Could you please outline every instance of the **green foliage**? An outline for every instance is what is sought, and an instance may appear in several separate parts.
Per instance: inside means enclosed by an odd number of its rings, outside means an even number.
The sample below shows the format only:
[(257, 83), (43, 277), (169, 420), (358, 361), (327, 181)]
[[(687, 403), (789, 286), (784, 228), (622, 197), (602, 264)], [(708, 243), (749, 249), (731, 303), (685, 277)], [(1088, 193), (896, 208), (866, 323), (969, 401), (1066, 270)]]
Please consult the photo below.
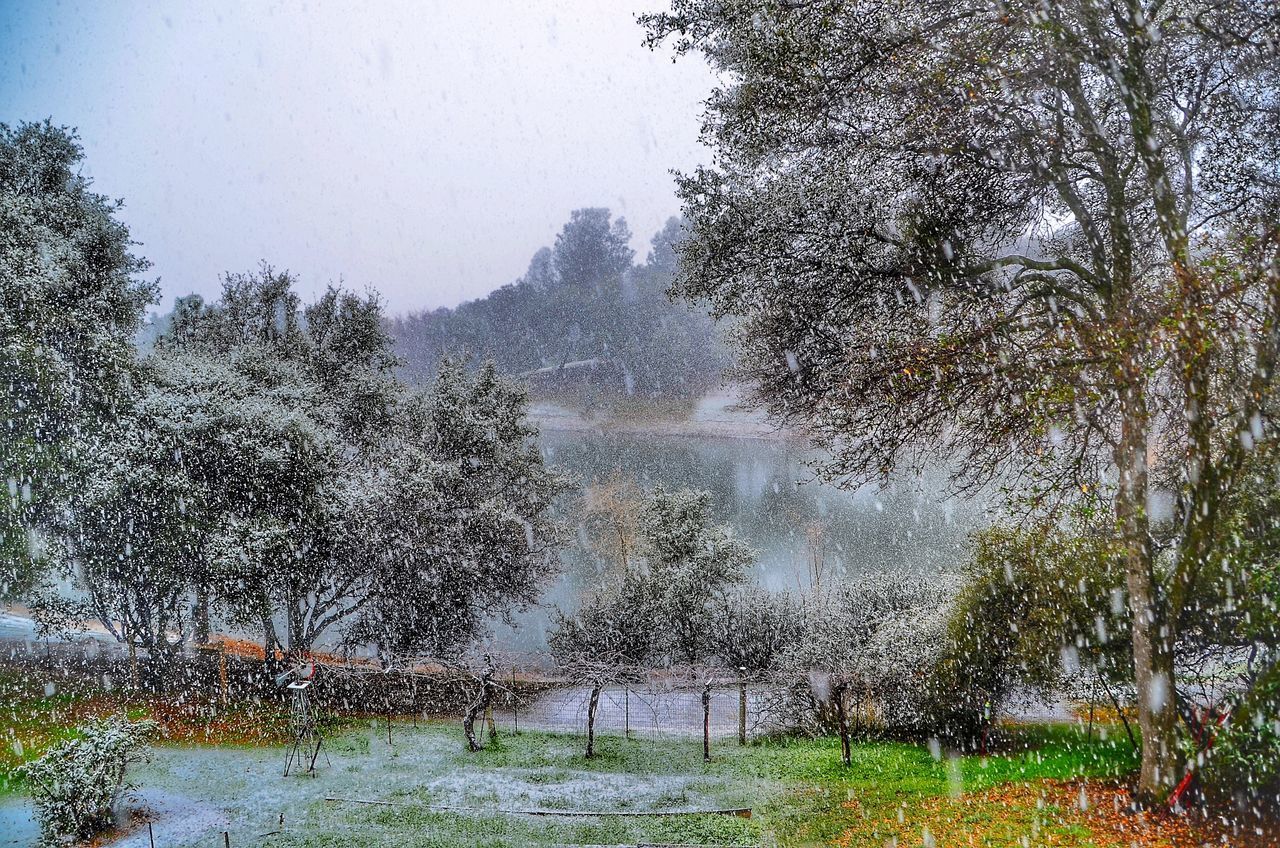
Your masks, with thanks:
[(32, 789), (37, 814), (45, 839), (51, 843), (69, 837), (76, 840), (89, 838), (114, 823), (115, 810), (124, 789), (127, 767), (145, 754), (144, 742), (154, 733), (155, 725), (150, 721), (132, 722), (119, 717), (112, 717), (80, 728), (77, 736), (53, 747), (38, 759), (24, 765), (18, 771)]
[(1245, 694), (1236, 699), (1228, 722), (1213, 746), (1204, 756), (1200, 773), (1201, 784), (1211, 798), (1273, 808), (1280, 791), (1280, 668), (1274, 667)]
[(141, 323), (144, 306), (155, 298), (154, 284), (138, 279), (148, 263), (133, 255), (129, 231), (118, 218), (120, 204), (91, 191), (91, 182), (80, 172), (84, 154), (73, 131), (46, 123), (0, 124), (0, 367), (0, 527), (0, 598), (38, 582), (38, 573), (47, 565), (57, 541), (48, 535), (62, 495), (75, 486), (84, 452), (80, 437), (110, 422), (122, 397), (127, 394), (134, 361), (132, 337)]
[(1266, 656), (1274, 657), (1280, 646), (1280, 530), (1275, 516), (1280, 515), (1280, 457), (1272, 444), (1251, 453), (1242, 470), (1229, 482), (1214, 530), (1213, 549), (1216, 555), (1200, 563), (1180, 625), (1201, 641), (1243, 647), (1260, 646)]
[(1123, 576), (1118, 555), (1103, 529), (1080, 524), (1069, 529), (1049, 522), (1019, 527), (995, 526), (976, 535), (964, 585), (952, 611), (949, 629), (950, 654), (945, 668), (959, 691), (967, 691), (982, 700), (965, 706), (971, 711), (980, 711), (982, 720), (991, 721), (1012, 689), (1020, 685), (1054, 688), (1083, 673), (1104, 673), (1109, 680), (1126, 681), (1132, 678), (1129, 651), (1129, 610), (1123, 594)]

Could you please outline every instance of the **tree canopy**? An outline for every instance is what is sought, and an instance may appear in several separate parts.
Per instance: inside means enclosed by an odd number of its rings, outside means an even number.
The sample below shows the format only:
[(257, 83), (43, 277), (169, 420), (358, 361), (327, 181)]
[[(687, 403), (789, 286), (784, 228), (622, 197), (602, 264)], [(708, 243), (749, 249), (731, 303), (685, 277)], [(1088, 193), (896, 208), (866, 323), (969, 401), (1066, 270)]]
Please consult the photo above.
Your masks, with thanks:
[[(715, 165), (680, 179), (689, 226), (678, 289), (740, 320), (740, 363), (774, 416), (802, 427), (832, 454), (827, 472), (852, 482), (928, 461), (950, 463), (960, 484), (1017, 476), (1034, 509), (1102, 488), (1111, 494), (1133, 621), (1133, 645), (1144, 750), (1141, 790), (1148, 799), (1165, 794), (1178, 776), (1171, 652), (1201, 565), (1210, 559), (1218, 504), (1249, 450), (1272, 434), (1273, 366), (1280, 349), (1280, 123), (1277, 119), (1280, 21), (1268, 4), (1073, 0), (1043, 2), (930, 4), (906, 0), (788, 3), (676, 0), (670, 12), (646, 16), (651, 38), (705, 54), (725, 80), (709, 101), (703, 139), (716, 151)], [(1177, 532), (1159, 552), (1151, 543), (1147, 499), (1156, 483), (1175, 491)], [(1176, 564), (1156, 569), (1161, 554)]]
[(129, 231), (119, 217), (120, 204), (92, 191), (91, 181), (79, 171), (84, 154), (75, 131), (47, 123), (0, 124), (0, 369), (0, 407), (6, 411), (0, 426), (0, 476), (6, 489), (0, 495), (0, 597), (26, 587), (56, 541), (49, 530), (76, 464), (83, 459), (81, 438), (112, 421), (121, 396), (128, 392), (134, 360), (132, 338), (142, 321), (144, 307), (155, 299), (155, 284), (142, 278), (148, 263), (135, 254)]

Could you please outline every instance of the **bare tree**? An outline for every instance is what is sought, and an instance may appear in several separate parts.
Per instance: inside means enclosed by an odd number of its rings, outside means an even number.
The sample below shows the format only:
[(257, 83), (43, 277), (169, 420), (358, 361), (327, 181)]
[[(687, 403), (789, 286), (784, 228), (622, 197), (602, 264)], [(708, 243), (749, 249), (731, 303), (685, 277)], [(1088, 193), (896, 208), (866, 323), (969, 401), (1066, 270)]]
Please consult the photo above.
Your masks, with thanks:
[(643, 493), (634, 481), (616, 469), (608, 478), (589, 487), (584, 491), (586, 523), (593, 547), (603, 555), (619, 574), (628, 570), (635, 550)]
[(659, 641), (655, 626), (655, 593), (647, 577), (637, 572), (629, 572), (623, 578), (600, 589), (588, 596), (572, 616), (560, 615), (556, 628), (549, 636), (549, 646), (556, 663), (568, 677), (589, 687), (587, 718), (587, 736), (586, 757), (595, 755), (595, 723), (601, 693), (608, 685), (632, 683), (642, 678), (644, 668), (652, 661), (655, 648)]

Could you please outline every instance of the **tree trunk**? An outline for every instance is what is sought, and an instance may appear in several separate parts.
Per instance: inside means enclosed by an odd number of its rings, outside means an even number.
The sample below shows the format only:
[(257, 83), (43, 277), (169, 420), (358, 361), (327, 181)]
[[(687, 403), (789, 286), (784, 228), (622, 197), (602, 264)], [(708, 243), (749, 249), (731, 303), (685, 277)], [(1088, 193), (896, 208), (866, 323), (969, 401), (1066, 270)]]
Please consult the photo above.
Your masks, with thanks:
[(1121, 437), (1115, 453), (1119, 479), (1116, 503), (1132, 622), (1132, 641), (1139, 727), (1142, 739), (1142, 758), (1137, 793), (1139, 802), (1153, 804), (1163, 801), (1178, 780), (1179, 758), (1176, 736), (1177, 713), (1173, 662), (1174, 622), (1164, 614), (1149, 541), (1149, 520), (1146, 510), (1147, 482), (1147, 414), (1139, 389), (1131, 388), (1126, 392)]
[(291, 600), (287, 608), (287, 631), (290, 659), (299, 660), (309, 649), (303, 630), (303, 623), (302, 612), (299, 607), (299, 601)]
[(486, 667), (480, 682), (480, 691), (476, 701), (471, 704), (464, 716), (463, 727), (469, 750), (473, 752), (481, 750), (475, 731), (475, 722), (488, 708), (492, 698), (492, 681), (493, 671), (492, 667)]
[(594, 757), (594, 743), (595, 739), (594, 728), (602, 686), (601, 684), (597, 683), (592, 686), (589, 697), (587, 716), (587, 742), (585, 755), (587, 759)]
[(850, 732), (846, 702), (846, 684), (840, 683), (833, 691), (838, 723), (838, 729), (841, 742), (841, 764), (848, 767), (851, 763), (851, 743)]
[(133, 632), (133, 628), (129, 627), (127, 622), (122, 622), (122, 630), (126, 638), (129, 658), (130, 676), (130, 686), (132, 690), (137, 691), (139, 682), (135, 636)]
[(196, 594), (194, 612), (194, 623), (195, 627), (194, 638), (196, 643), (202, 645), (209, 643), (210, 635), (210, 600), (207, 586), (204, 581), (198, 581), (196, 585)]
[(264, 644), (264, 662), (268, 674), (273, 676), (280, 672), (280, 664), (277, 660), (276, 653), (279, 642), (273, 618), (269, 610), (263, 614)]

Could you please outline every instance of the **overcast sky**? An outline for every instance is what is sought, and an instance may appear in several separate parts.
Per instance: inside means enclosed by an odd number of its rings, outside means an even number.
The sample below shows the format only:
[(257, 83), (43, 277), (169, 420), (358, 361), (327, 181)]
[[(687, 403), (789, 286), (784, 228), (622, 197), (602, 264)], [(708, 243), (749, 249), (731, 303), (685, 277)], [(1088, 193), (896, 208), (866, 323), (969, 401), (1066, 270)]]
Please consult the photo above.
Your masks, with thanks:
[(647, 51), (633, 14), (662, 6), (662, 1), (490, 2), (287, 2), (206, 3), (0, 2), (0, 122), (48, 118), (78, 128), (97, 191), (126, 200), (124, 216), (161, 280), (166, 310), (177, 293), (217, 294), (222, 271), (251, 269), (262, 259), (297, 272), (306, 295), (341, 277), (349, 287), (379, 289), (393, 312), (457, 305), (519, 277), (536, 248), (550, 243), (573, 207), (607, 206), (628, 219), (640, 259), (651, 236), (677, 208), (669, 169), (688, 169), (709, 157), (696, 140), (702, 103), (714, 80), (700, 59)]

